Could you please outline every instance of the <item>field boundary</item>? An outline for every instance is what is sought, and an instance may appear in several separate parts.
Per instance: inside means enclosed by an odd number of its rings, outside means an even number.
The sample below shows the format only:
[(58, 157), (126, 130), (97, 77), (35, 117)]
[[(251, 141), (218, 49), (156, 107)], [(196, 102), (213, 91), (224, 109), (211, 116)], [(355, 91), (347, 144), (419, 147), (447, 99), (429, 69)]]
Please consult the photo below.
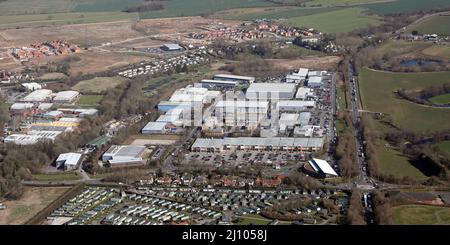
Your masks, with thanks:
[(49, 215), (51, 214), (51, 212), (57, 208), (62, 205), (68, 200), (72, 198), (81, 191), (85, 187), (85, 183), (81, 183), (77, 185), (68, 190), (63, 194), (40, 211), (34, 216), (26, 222), (25, 221), (24, 225), (37, 225)]

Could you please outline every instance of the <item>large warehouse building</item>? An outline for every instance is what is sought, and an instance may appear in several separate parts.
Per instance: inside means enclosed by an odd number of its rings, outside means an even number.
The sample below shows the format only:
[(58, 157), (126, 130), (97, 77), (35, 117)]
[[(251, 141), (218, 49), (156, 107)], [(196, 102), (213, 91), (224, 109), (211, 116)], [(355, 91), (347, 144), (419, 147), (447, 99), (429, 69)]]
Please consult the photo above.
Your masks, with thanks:
[(61, 91), (63, 92), (58, 92), (54, 98), (53, 97), (53, 102), (56, 103), (71, 103), (73, 102), (79, 97), (80, 93), (76, 91)]
[(250, 100), (274, 100), (276, 99), (285, 100), (293, 99), (296, 91), (296, 84), (292, 83), (252, 83), (249, 87), (246, 92), (246, 98)]
[(234, 81), (239, 82), (240, 85), (247, 85), (252, 83), (255, 81), (255, 77), (243, 76), (234, 75), (226, 74), (217, 74), (214, 76), (214, 80), (230, 81)]
[(29, 102), (42, 102), (50, 100), (52, 95), (52, 91), (47, 89), (40, 89), (32, 92), (23, 98), (22, 101)]
[(324, 142), (323, 138), (284, 138), (280, 137), (268, 138), (244, 137), (240, 137), (236, 138), (226, 138), (222, 139), (208, 138), (198, 138), (194, 143), (191, 148), (192, 151), (201, 152), (219, 152), (227, 150), (276, 150), (287, 151), (310, 152), (314, 152), (322, 149)]
[(292, 100), (283, 100), (278, 102), (277, 103), (277, 110), (280, 112), (298, 112), (303, 111), (309, 109), (311, 109), (315, 107), (315, 101)]
[(72, 170), (76, 169), (77, 166), (80, 161), (82, 154), (78, 153), (63, 153), (65, 154), (60, 154), (56, 161), (56, 168), (65, 170)]
[(335, 177), (339, 175), (335, 172), (335, 171), (330, 165), (327, 161), (315, 158), (311, 159), (308, 163), (304, 165), (304, 170), (308, 173), (316, 175), (318, 177), (324, 178), (331, 177)]
[(112, 165), (117, 165), (133, 163), (143, 163), (143, 155), (145, 151), (146, 147), (144, 146), (119, 145), (113, 145), (103, 154), (102, 159), (103, 162), (108, 163)]
[(214, 109), (214, 114), (217, 118), (222, 119), (226, 126), (237, 126), (256, 127), (262, 119), (266, 118), (268, 113), (269, 105), (268, 101), (248, 101), (240, 100), (236, 101), (229, 100), (225, 101), (219, 101), (216, 105)]

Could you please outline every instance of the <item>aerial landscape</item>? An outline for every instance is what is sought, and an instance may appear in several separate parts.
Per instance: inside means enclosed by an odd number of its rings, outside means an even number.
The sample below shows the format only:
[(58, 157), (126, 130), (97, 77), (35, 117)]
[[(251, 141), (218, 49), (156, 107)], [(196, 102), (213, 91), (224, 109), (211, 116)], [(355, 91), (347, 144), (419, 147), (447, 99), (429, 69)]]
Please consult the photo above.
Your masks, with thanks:
[(450, 0), (62, 0), (0, 0), (0, 225), (377, 225), (450, 225)]

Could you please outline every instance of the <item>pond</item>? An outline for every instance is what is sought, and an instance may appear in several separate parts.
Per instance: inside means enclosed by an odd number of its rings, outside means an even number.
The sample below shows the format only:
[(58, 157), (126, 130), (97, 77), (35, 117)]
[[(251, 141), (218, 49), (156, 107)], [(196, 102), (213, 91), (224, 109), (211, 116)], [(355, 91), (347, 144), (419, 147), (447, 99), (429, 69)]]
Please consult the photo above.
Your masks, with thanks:
[(400, 62), (401, 65), (407, 67), (415, 66), (417, 65), (421, 66), (430, 65), (439, 65), (443, 63), (442, 61), (436, 60), (417, 59), (416, 59), (413, 59), (409, 60), (405, 60)]

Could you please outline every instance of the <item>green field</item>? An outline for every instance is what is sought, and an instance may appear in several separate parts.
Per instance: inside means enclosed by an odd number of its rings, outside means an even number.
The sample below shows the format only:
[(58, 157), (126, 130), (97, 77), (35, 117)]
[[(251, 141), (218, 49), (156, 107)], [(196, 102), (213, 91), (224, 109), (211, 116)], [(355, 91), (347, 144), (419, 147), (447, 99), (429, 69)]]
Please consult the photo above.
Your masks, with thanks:
[(416, 30), (421, 34), (437, 34), (441, 35), (448, 36), (450, 35), (450, 15), (446, 15), (448, 16), (435, 16), (427, 19), (409, 28), (409, 30)]
[(109, 89), (113, 88), (124, 82), (127, 79), (120, 77), (96, 77), (96, 78), (88, 80), (82, 81), (71, 88), (82, 93), (102, 93)]
[(154, 18), (177, 17), (190, 16), (194, 16), (204, 14), (211, 14), (215, 12), (230, 9), (240, 8), (259, 7), (273, 6), (274, 4), (268, 1), (262, 0), (194, 0), (190, 1), (180, 0), (172, 0), (164, 2), (165, 9), (158, 11), (145, 12), (140, 14), (140, 17), (144, 19)]
[(417, 42), (399, 41), (395, 41), (391, 40), (386, 42), (377, 48), (376, 53), (377, 51), (378, 55), (383, 56), (384, 54), (397, 55), (414, 54), (418, 54), (422, 52), (422, 51), (435, 46), (435, 45), (429, 42)]
[(102, 95), (82, 95), (79, 99), (77, 103), (77, 105), (81, 106), (85, 106), (89, 107), (90, 106), (95, 106), (99, 105), (99, 104), (103, 97)]
[(400, 206), (393, 207), (391, 211), (394, 223), (398, 225), (445, 225), (450, 225), (450, 208), (446, 207), (442, 207), (423, 205), (402, 205)]
[(243, 8), (217, 12), (212, 16), (215, 18), (225, 19), (244, 20), (248, 21), (258, 19), (276, 19), (297, 17), (306, 16), (340, 9), (333, 7), (315, 8), (303, 7), (266, 7), (264, 8)]
[(369, 16), (362, 12), (366, 11), (362, 8), (347, 8), (345, 9), (337, 10), (329, 12), (316, 14), (308, 16), (289, 18), (285, 23), (295, 26), (302, 27), (311, 27), (327, 33), (342, 33), (349, 32), (356, 29), (363, 28), (373, 25), (375, 26), (381, 24), (382, 22), (380, 18), (376, 16)]
[(425, 55), (443, 58), (448, 59), (450, 59), (450, 45), (434, 45), (430, 47), (423, 50), (422, 51), (423, 54)]
[(450, 7), (450, 1), (446, 0), (397, 0), (395, 1), (380, 3), (366, 4), (363, 6), (376, 13), (383, 15), (388, 14), (403, 13), (407, 13), (424, 10), (439, 9), (446, 8)]
[(450, 156), (450, 141), (441, 141), (443, 142), (439, 142), (437, 145), (440, 151), (441, 151), (446, 154)]
[(398, 178), (402, 178), (407, 176), (414, 179), (419, 180), (425, 180), (427, 177), (418, 169), (412, 165), (409, 161), (409, 159), (400, 152), (394, 149), (385, 147), (385, 141), (381, 141), (376, 143), (377, 155), (379, 159), (379, 172), (384, 175), (392, 175)]
[(360, 73), (360, 90), (364, 109), (376, 112), (380, 112), (388, 114), (392, 118), (395, 125), (408, 129), (416, 131), (426, 131), (445, 130), (450, 128), (450, 114), (448, 109), (440, 108), (432, 108), (419, 105), (402, 99), (396, 98), (394, 91), (402, 88), (408, 90), (418, 90), (426, 87), (438, 85), (449, 82), (450, 76), (450, 72), (405, 73), (399, 73), (376, 71), (367, 69), (363, 69)]
[(307, 7), (308, 6), (315, 6), (319, 5), (324, 6), (342, 6), (355, 5), (373, 3), (390, 1), (388, 0), (314, 0), (306, 2)]
[(33, 0), (31, 4), (29, 0), (8, 0), (0, 2), (0, 15), (25, 14), (33, 14), (50, 13), (67, 12), (72, 11), (77, 4), (75, 1), (69, 0)]
[(6, 15), (0, 16), (0, 28), (23, 27), (33, 27), (53, 25), (80, 24), (94, 23), (103, 22), (118, 21), (123, 20), (129, 20), (133, 18), (133, 16), (137, 16), (137, 14), (128, 13), (122, 12), (77, 12), (73, 13), (56, 13), (50, 14), (10, 15)]
[(443, 94), (445, 95), (441, 95), (430, 98), (430, 101), (436, 104), (446, 104), (450, 103), (450, 94)]

